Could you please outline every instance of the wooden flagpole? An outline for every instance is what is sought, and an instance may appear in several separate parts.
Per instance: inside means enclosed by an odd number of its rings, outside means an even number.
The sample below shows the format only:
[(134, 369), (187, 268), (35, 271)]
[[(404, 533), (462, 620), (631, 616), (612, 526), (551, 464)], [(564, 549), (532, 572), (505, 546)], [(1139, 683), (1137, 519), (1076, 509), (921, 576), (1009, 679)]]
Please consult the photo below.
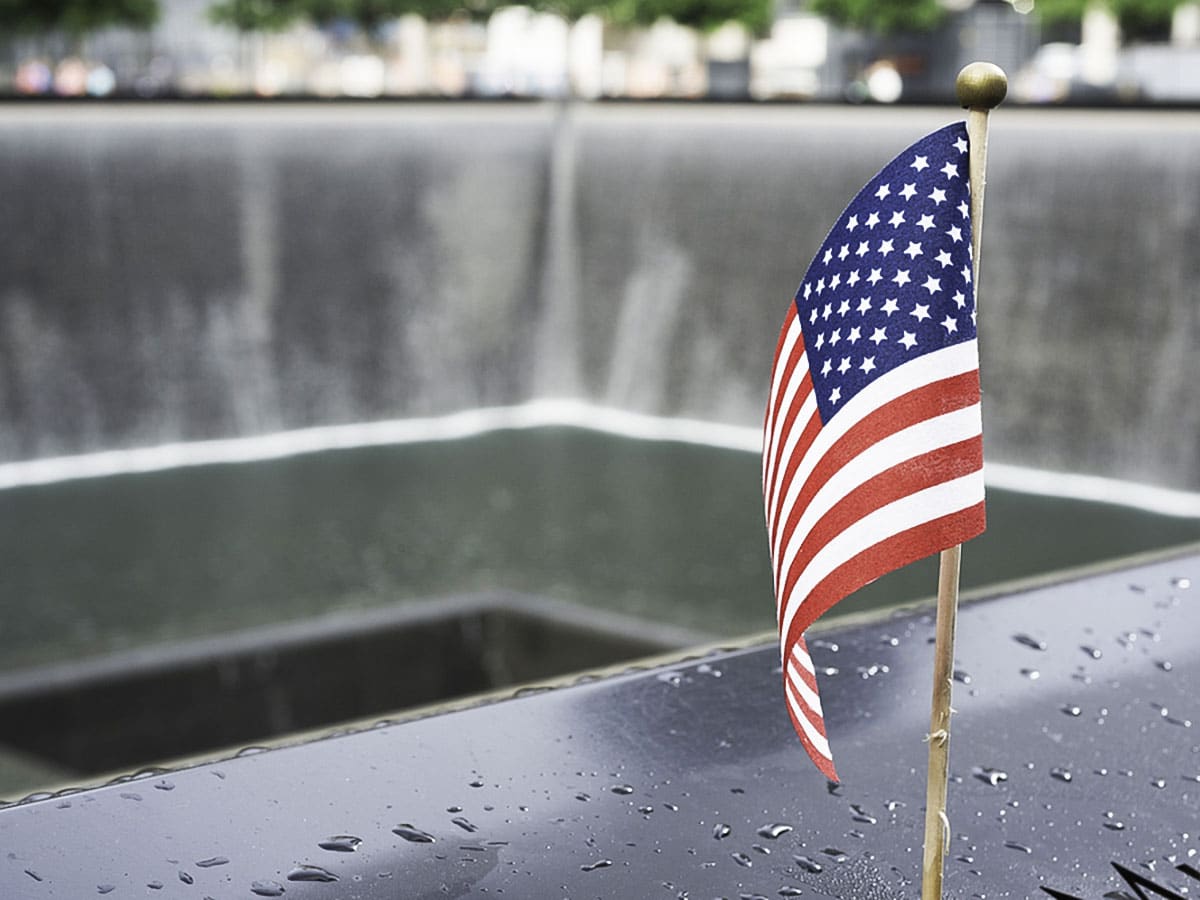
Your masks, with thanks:
[[(921, 900), (941, 900), (944, 863), (950, 832), (946, 810), (949, 764), (949, 746), (955, 630), (956, 626), (961, 545), (957, 545), (942, 552), (940, 556), (934, 670), (928, 764), (926, 810)], [(968, 112), (970, 208), (972, 225), (972, 266), (977, 303), (978, 293), (986, 165), (988, 113), (1003, 100), (1007, 92), (1007, 78), (1000, 68), (990, 63), (976, 62), (965, 67), (956, 78), (956, 91), (959, 102)]]

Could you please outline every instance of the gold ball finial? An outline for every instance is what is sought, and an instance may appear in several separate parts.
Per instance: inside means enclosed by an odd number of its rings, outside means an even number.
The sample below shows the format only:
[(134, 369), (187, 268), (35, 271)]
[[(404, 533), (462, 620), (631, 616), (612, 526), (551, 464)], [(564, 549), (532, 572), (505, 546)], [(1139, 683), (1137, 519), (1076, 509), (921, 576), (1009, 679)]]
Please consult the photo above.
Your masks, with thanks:
[(992, 109), (999, 105), (1004, 99), (1007, 93), (1008, 82), (1004, 71), (994, 64), (985, 62), (975, 62), (967, 65), (959, 73), (956, 80), (956, 90), (957, 98), (962, 107), (969, 109)]

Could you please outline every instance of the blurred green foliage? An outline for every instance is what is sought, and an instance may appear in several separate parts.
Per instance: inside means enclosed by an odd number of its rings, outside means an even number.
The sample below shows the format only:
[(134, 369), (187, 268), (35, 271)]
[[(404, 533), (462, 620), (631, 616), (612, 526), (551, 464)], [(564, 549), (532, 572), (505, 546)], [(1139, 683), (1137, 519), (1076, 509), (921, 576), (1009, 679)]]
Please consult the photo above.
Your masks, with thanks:
[(946, 10), (935, 0), (811, 0), (810, 9), (838, 24), (877, 34), (890, 34), (900, 32), (929, 31), (935, 28), (943, 20)]
[(0, 29), (21, 33), (37, 33), (57, 30), (76, 36), (107, 27), (120, 26), (148, 28), (159, 19), (159, 0), (0, 0)]

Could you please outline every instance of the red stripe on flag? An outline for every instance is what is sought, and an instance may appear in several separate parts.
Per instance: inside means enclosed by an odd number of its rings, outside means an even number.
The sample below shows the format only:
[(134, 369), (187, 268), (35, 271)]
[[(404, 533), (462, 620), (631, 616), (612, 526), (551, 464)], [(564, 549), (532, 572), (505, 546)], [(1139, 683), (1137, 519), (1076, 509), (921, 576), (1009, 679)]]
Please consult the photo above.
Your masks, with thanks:
[(802, 606), (803, 616), (798, 612), (791, 623), (784, 643), (787, 648), (803, 636), (804, 630), (824, 612), (851, 593), (897, 567), (897, 559), (905, 563), (923, 558), (966, 541), (982, 532), (985, 523), (984, 502), (980, 503), (909, 528), (867, 548), (835, 569), (810, 591)]
[[(980, 394), (978, 372), (972, 371), (931, 383), (905, 394), (877, 409), (854, 426), (840, 439), (827, 449), (803, 485), (783, 525), (782, 539), (775, 544), (781, 557), (799, 519), (818, 490), (849, 461), (870, 447), (892, 434), (926, 420), (979, 402)], [(796, 472), (816, 437), (806, 432), (801, 446), (796, 449), (786, 469), (780, 491), (781, 497), (788, 491)]]
[[(802, 572), (812, 559), (827, 543), (856, 522), (888, 504), (928, 488), (980, 470), (982, 466), (982, 438), (977, 437), (944, 446), (905, 461), (883, 471), (854, 488), (824, 514), (807, 534), (796, 556), (789, 565), (779, 595), (786, 598)], [(810, 624), (819, 616), (818, 612), (802, 617)], [(810, 600), (805, 597), (801, 605), (806, 608)]]

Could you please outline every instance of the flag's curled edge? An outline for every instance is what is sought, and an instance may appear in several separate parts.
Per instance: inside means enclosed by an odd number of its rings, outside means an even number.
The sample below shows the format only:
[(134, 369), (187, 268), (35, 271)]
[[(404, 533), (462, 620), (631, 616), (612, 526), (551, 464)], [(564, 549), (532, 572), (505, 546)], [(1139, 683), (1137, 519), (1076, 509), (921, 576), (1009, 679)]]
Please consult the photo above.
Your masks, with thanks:
[(984, 529), (982, 443), (968, 180), (968, 141), (965, 126), (958, 122), (926, 136), (891, 161), (862, 189), (836, 222), (809, 267), (788, 309), (776, 350), (764, 428), (762, 482), (775, 589), (786, 707), (800, 740), (820, 771), (837, 781), (820, 702), (817, 676), (803, 634), (822, 613), (852, 592), (889, 571), (974, 537)]

